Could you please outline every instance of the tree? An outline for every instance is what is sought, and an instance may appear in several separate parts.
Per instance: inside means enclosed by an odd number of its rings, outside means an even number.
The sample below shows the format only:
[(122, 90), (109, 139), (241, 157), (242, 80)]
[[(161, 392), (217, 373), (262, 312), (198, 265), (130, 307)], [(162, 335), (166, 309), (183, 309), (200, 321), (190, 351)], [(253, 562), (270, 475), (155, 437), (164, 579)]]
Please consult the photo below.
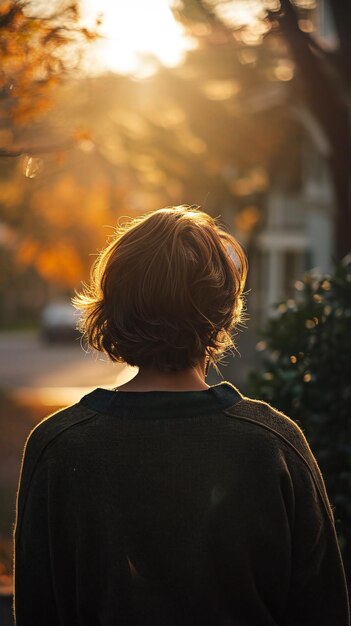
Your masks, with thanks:
[(0, 4), (0, 157), (15, 157), (25, 153), (49, 152), (64, 147), (67, 142), (52, 145), (45, 140), (33, 140), (32, 124), (53, 107), (55, 89), (78, 66), (85, 42), (95, 39), (97, 34), (79, 25), (79, 3), (75, 1), (68, 3), (56, 3), (53, 11), (47, 12), (46, 16), (38, 16), (35, 12), (35, 4), (27, 0), (10, 0)]
[(285, 412), (301, 426), (319, 463), (325, 479), (328, 493), (335, 510), (335, 516), (340, 543), (351, 586), (351, 450), (350, 439), (351, 417), (351, 389), (349, 375), (351, 368), (351, 338), (350, 329), (351, 307), (351, 257), (349, 256), (336, 264), (330, 276), (310, 273), (296, 283), (296, 299), (278, 304), (273, 318), (268, 321), (261, 333), (262, 339), (257, 346), (262, 356), (262, 367), (251, 373), (248, 392), (273, 404), (279, 409)]
[(297, 7), (288, 0), (281, 0), (281, 10), (268, 13), (269, 18), (277, 21), (280, 30), (288, 44), (301, 77), (304, 83), (306, 98), (311, 111), (322, 129), (329, 145), (327, 156), (334, 185), (337, 210), (336, 226), (337, 253), (341, 257), (351, 251), (351, 124), (350, 120), (351, 96), (351, 1), (325, 0), (329, 8), (336, 30), (338, 42), (336, 49), (329, 50), (308, 32), (302, 29)]
[[(218, 42), (224, 39), (230, 40), (233, 57), (240, 57), (247, 70), (251, 70), (255, 75), (260, 74), (266, 85), (278, 79), (290, 86), (290, 102), (304, 101), (323, 134), (331, 176), (334, 185), (336, 210), (336, 244), (338, 257), (342, 257), (351, 250), (351, 126), (350, 118), (351, 52), (351, 0), (319, 0), (315, 3), (298, 0), (283, 0), (275, 2), (264, 0), (256, 4), (256, 16), (245, 26), (240, 26), (236, 20), (236, 2), (225, 0), (214, 2), (210, 0), (186, 0), (181, 9), (177, 9), (178, 18), (188, 27), (190, 33), (198, 38), (201, 44), (206, 37)], [(335, 24), (337, 39), (334, 49), (328, 49), (313, 31), (313, 19), (317, 9), (323, 7), (330, 10), (330, 18)], [(296, 71), (293, 78), (293, 63)]]
[[(83, 253), (77, 244), (79, 227), (86, 232), (87, 246), (84, 251), (88, 255), (89, 228), (94, 220), (90, 199), (94, 197), (98, 206), (106, 205), (102, 179), (92, 181), (88, 190), (66, 176), (60, 183), (56, 178), (51, 187), (51, 195), (41, 186), (29, 185), (40, 172), (44, 164), (44, 154), (49, 167), (55, 163), (59, 178), (63, 150), (79, 147), (86, 137), (84, 131), (76, 127), (76, 121), (62, 133), (55, 131), (55, 118), (50, 117), (63, 86), (69, 78), (79, 75), (80, 62), (86, 45), (97, 37), (97, 32), (81, 27), (78, 2), (61, 1), (40, 6), (30, 0), (9, 0), (0, 4), (0, 155), (1, 159), (0, 224), (0, 255), (4, 269), (0, 282), (0, 312), (11, 319), (16, 313), (16, 299), (35, 303), (38, 293), (38, 285), (43, 279), (56, 281), (64, 288), (71, 288), (81, 276)], [(69, 232), (72, 201), (66, 189), (71, 189), (71, 195), (87, 205), (86, 220), (79, 220), (78, 214)], [(29, 298), (30, 287), (37, 296)]]

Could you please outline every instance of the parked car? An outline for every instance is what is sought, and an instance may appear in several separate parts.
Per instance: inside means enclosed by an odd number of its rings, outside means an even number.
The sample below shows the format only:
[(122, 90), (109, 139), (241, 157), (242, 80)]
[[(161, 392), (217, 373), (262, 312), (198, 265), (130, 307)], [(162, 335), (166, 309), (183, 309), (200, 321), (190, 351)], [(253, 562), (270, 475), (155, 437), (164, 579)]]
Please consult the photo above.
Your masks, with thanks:
[(79, 338), (80, 334), (77, 328), (77, 323), (79, 316), (79, 314), (70, 302), (61, 300), (59, 301), (52, 301), (47, 304), (42, 311), (41, 318), (41, 336), (44, 341), (51, 342), (69, 341), (70, 340)]

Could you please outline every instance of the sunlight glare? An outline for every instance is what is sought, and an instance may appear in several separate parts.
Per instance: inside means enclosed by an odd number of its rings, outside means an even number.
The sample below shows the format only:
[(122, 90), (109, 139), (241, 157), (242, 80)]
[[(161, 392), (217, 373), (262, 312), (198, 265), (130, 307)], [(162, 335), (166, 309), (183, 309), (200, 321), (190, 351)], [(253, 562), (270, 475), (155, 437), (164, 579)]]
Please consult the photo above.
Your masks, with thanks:
[(263, 17), (265, 10), (265, 6), (262, 0), (233, 0), (222, 4), (214, 2), (217, 14), (227, 23), (232, 26), (238, 27), (249, 26), (258, 19)]
[(91, 27), (97, 16), (102, 15), (102, 23), (99, 31), (104, 38), (95, 43), (89, 55), (89, 65), (91, 65), (91, 54), (94, 60), (94, 73), (109, 70), (124, 74), (131, 74), (141, 78), (153, 73), (159, 64), (170, 67), (180, 64), (188, 50), (194, 47), (194, 42), (185, 35), (183, 27), (175, 19), (171, 10), (172, 0), (118, 0), (114, 2), (110, 0), (102, 0), (98, 3), (94, 0), (84, 0), (82, 7), (82, 16), (85, 24)]

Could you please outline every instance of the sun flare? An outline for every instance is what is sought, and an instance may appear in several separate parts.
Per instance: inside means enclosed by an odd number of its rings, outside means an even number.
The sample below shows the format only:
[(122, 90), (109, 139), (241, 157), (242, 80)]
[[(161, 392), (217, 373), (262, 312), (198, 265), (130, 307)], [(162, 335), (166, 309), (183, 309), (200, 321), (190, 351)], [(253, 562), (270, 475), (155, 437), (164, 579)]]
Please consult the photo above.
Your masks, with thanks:
[(150, 75), (154, 72), (159, 64), (171, 67), (179, 64), (188, 50), (194, 46), (193, 42), (186, 36), (182, 27), (175, 19), (170, 8), (173, 0), (98, 0), (84, 0), (82, 7), (82, 14), (84, 22), (90, 26), (99, 14), (102, 18), (102, 23), (99, 31), (103, 37), (93, 47), (89, 55), (89, 64), (94, 63), (94, 71), (98, 72), (108, 70), (124, 74), (130, 74), (141, 77)]

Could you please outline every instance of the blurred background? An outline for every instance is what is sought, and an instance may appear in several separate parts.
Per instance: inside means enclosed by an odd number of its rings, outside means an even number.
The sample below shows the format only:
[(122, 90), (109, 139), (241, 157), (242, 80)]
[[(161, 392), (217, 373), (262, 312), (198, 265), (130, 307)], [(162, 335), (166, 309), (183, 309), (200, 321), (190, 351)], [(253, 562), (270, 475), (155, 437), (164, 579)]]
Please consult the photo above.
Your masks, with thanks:
[[(250, 268), (247, 286), (248, 328), (238, 331), (238, 354), (228, 355), (220, 369), (223, 378), (267, 399), (301, 421), (311, 435), (317, 456), (322, 439), (335, 440), (330, 472), (322, 449), (336, 509), (340, 500), (340, 541), (347, 556), (351, 546), (344, 527), (351, 514), (350, 434), (350, 381), (344, 377), (350, 364), (350, 275), (348, 254), (351, 250), (351, 135), (350, 130), (351, 42), (351, 3), (329, 0), (139, 0), (26, 1), (0, 0), (0, 407), (0, 578), (3, 605), (9, 607), (15, 495), (23, 446), (30, 429), (49, 412), (75, 401), (96, 386), (112, 387), (131, 378), (135, 370), (109, 364), (102, 356), (85, 352), (75, 331), (76, 316), (69, 299), (89, 276), (90, 266), (119, 221), (166, 205), (195, 204), (225, 223), (246, 249)], [(344, 398), (336, 428), (332, 400), (317, 409), (313, 399), (326, 385), (325, 372), (338, 371), (341, 362), (342, 374), (332, 382), (336, 393)], [(316, 344), (329, 347), (310, 365)], [(339, 341), (331, 348), (326, 339), (326, 327)], [(290, 346), (303, 337), (306, 344), (299, 352)], [(222, 378), (212, 371), (208, 382), (216, 382)], [(323, 342), (315, 341), (320, 328), (324, 329)], [(321, 380), (320, 363), (326, 363)], [(336, 472), (335, 456), (341, 460)]]

